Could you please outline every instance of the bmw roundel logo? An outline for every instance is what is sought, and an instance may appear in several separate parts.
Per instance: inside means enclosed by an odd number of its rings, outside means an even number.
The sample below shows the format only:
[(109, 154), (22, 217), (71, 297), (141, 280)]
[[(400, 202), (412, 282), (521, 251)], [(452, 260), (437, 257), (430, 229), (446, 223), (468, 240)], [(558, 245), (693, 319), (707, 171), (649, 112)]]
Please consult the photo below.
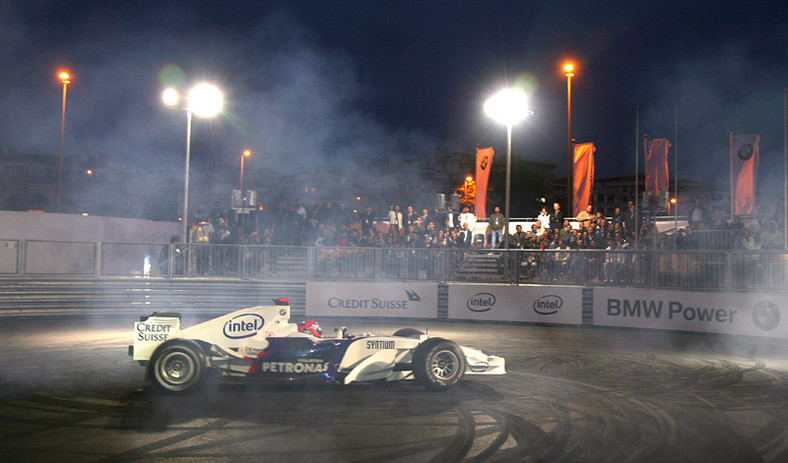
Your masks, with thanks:
[(774, 302), (765, 300), (759, 302), (753, 307), (752, 314), (753, 323), (760, 329), (764, 331), (770, 331), (774, 329), (779, 325), (781, 317), (779, 307)]
[(748, 143), (741, 146), (738, 151), (738, 156), (742, 161), (746, 161), (750, 159), (752, 157), (753, 153), (753, 145)]

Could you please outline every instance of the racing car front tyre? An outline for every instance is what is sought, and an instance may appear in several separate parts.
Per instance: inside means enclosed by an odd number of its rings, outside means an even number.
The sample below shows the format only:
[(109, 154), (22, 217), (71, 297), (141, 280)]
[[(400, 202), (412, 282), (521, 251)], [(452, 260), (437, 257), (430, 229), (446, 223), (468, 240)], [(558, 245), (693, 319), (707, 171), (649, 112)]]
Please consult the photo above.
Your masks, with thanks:
[(158, 389), (166, 392), (175, 393), (183, 392), (199, 384), (203, 377), (206, 368), (203, 350), (196, 343), (186, 340), (173, 340), (164, 343), (155, 351), (148, 365), (148, 376), (152, 384)]
[(466, 359), (460, 347), (454, 342), (440, 338), (431, 338), (420, 344), (415, 350), (412, 360), (412, 368), (415, 379), (428, 390), (439, 391), (449, 389), (462, 380), (466, 369)]

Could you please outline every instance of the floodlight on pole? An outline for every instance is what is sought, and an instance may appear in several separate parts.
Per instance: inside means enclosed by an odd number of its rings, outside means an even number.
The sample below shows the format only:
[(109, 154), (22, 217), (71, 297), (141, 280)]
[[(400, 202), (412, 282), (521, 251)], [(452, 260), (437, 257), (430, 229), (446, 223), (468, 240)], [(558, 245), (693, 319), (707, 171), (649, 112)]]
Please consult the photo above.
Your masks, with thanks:
[(241, 157), (240, 180), (240, 193), (242, 200), (242, 207), (241, 211), (242, 215), (241, 220), (241, 226), (239, 236), (239, 244), (244, 244), (245, 227), (246, 207), (247, 201), (247, 197), (244, 190), (244, 163), (245, 159), (251, 156), (252, 152), (248, 149), (243, 151)]
[(507, 152), (506, 169), (505, 192), (505, 222), (504, 231), (505, 249), (509, 248), (510, 193), (511, 163), (511, 149), (512, 127), (532, 113), (529, 108), (527, 96), (521, 90), (513, 88), (506, 88), (489, 98), (484, 105), (484, 111), (488, 116), (507, 127)]
[[(210, 84), (199, 84), (191, 89), (187, 98), (187, 106), (184, 108), (187, 113), (187, 128), (184, 185), (183, 214), (182, 218), (183, 224), (183, 241), (185, 244), (188, 240), (188, 214), (189, 192), (190, 152), (192, 121), (193, 114), (199, 117), (212, 117), (218, 114), (221, 110), (223, 106), (223, 96), (220, 90), (216, 87)], [(176, 89), (170, 88), (164, 90), (162, 97), (163, 102), (169, 106), (177, 106), (180, 101), (180, 97)]]
[(571, 63), (565, 63), (563, 66), (563, 70), (567, 79), (567, 150), (568, 154), (567, 175), (567, 209), (570, 214), (574, 214), (574, 207), (572, 189), (573, 191), (573, 155), (571, 131), (571, 80), (574, 75), (574, 65)]
[(70, 83), (70, 75), (67, 71), (62, 71), (57, 75), (63, 85), (62, 103), (61, 122), (61, 132), (59, 158), (58, 181), (57, 189), (56, 208), (57, 213), (61, 211), (62, 178), (64, 150), (64, 140), (65, 118), (67, 91), (67, 87)]

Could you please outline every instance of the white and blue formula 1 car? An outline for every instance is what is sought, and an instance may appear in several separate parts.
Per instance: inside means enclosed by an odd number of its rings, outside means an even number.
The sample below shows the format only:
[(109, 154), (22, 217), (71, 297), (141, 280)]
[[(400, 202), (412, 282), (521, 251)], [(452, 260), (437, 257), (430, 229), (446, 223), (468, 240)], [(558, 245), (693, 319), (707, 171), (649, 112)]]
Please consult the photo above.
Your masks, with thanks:
[(350, 335), (345, 328), (339, 329), (335, 338), (322, 338), (319, 326), (313, 320), (299, 324), (290, 323), (290, 308), (288, 299), (274, 299), (275, 305), (254, 307), (236, 311), (187, 328), (182, 328), (179, 313), (155, 313), (134, 324), (134, 345), (129, 347), (129, 354), (145, 366), (148, 380), (158, 389), (175, 393), (189, 390), (200, 384), (209, 370), (216, 370), (221, 376), (293, 381), (310, 379), (330, 383), (346, 384), (362, 381), (390, 381), (415, 380), (430, 390), (445, 390), (459, 383), (465, 374), (488, 375), (505, 375), (505, 359), (487, 355), (475, 349), (459, 346), (450, 340), (429, 337), (420, 331), (409, 328), (402, 329), (389, 336), (369, 335)]

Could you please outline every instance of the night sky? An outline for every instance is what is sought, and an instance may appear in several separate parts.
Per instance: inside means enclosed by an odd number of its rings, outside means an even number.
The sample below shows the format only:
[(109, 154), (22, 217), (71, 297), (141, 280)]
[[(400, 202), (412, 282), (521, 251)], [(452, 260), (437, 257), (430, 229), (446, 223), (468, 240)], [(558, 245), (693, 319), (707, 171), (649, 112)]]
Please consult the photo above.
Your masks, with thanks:
[[(635, 164), (636, 108), (640, 107), (640, 130), (653, 138), (668, 137), (679, 149), (679, 177), (728, 186), (728, 133), (761, 133), (761, 178), (763, 185), (782, 184), (784, 88), (788, 85), (788, 3), (781, 1), (650, 1), (644, 2), (580, 1), (228, 1), (0, 1), (0, 62), (4, 83), (0, 91), (0, 145), (28, 153), (59, 154), (62, 87), (55, 75), (62, 66), (72, 72), (66, 119), (65, 155), (107, 154), (113, 166), (137, 170), (182, 169), (186, 128), (186, 114), (161, 104), (161, 89), (172, 84), (184, 89), (203, 80), (217, 83), (226, 94), (226, 112), (211, 121), (194, 119), (193, 162), (232, 162), (245, 147), (263, 155), (269, 166), (284, 172), (340, 165), (357, 153), (395, 159), (419, 156), (438, 147), (471, 153), (476, 143), (505, 152), (505, 129), (482, 113), (483, 101), (506, 84), (522, 86), (531, 96), (533, 115), (514, 129), (513, 153), (528, 159), (556, 163), (556, 177), (566, 175), (566, 81), (559, 67), (569, 57), (578, 67), (572, 82), (572, 133), (577, 142), (594, 141), (597, 146), (597, 178), (633, 173)], [(678, 144), (674, 141), (678, 111)]]

